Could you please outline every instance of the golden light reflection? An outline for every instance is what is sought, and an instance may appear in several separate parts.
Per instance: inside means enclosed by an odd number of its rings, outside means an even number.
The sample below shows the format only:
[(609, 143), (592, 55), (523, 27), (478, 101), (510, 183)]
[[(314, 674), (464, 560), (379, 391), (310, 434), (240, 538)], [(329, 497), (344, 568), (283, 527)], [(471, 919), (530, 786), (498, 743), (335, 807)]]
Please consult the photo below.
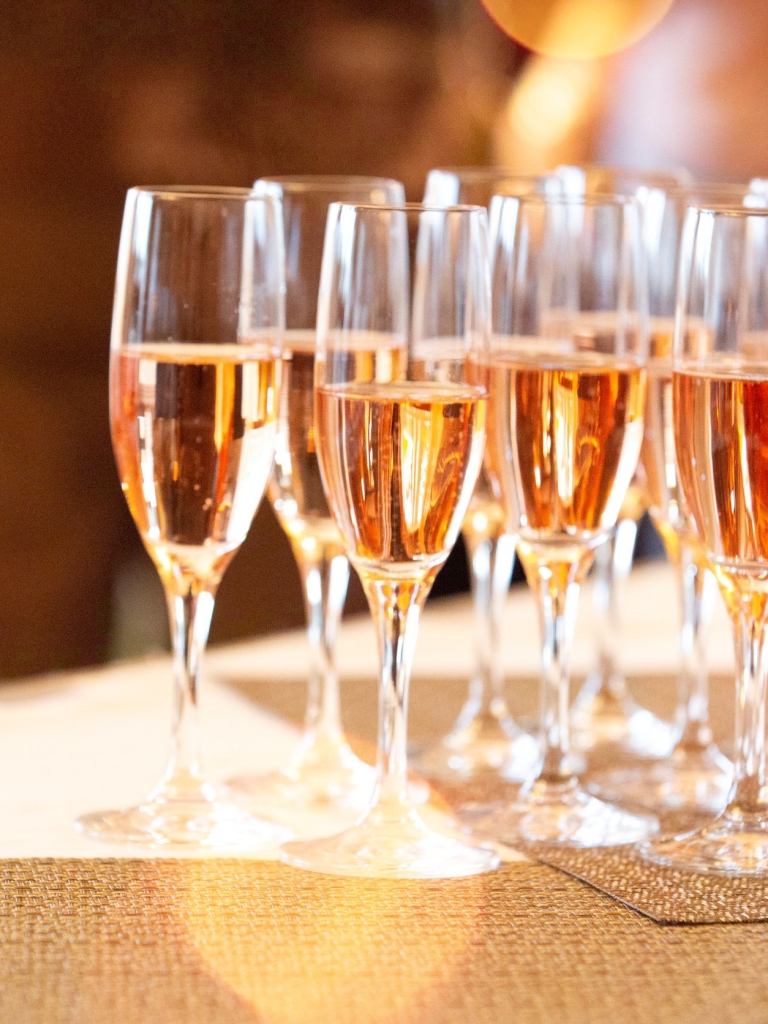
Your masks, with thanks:
[(557, 62), (538, 59), (530, 62), (519, 83), (509, 97), (507, 114), (512, 132), (535, 146), (546, 147), (556, 144), (571, 130), (592, 98), (597, 78), (595, 66), (584, 62)]
[(558, 58), (585, 60), (609, 55), (632, 45), (649, 32), (666, 15), (674, 0), (481, 0), (490, 15), (505, 32), (518, 42), (540, 54)]
[(513, 85), (495, 133), (496, 158), (499, 163), (508, 166), (518, 173), (540, 173), (562, 162), (573, 162), (581, 156), (580, 148), (589, 140), (585, 129), (593, 113), (603, 77), (603, 65), (597, 61), (568, 61), (536, 56), (528, 61), (519, 80)]
[(329, 1007), (343, 1002), (355, 1024), (386, 1024), (418, 1009), (420, 1020), (450, 1000), (449, 992), (462, 986), (463, 969), (480, 943), (489, 896), (487, 876), (436, 883), (390, 882), (334, 878), (295, 871), (273, 864), (243, 862), (227, 862), (238, 878), (229, 878), (226, 885), (212, 885), (210, 866), (184, 863), (185, 898), (175, 909), (207, 970), (269, 1024), (327, 1024)]

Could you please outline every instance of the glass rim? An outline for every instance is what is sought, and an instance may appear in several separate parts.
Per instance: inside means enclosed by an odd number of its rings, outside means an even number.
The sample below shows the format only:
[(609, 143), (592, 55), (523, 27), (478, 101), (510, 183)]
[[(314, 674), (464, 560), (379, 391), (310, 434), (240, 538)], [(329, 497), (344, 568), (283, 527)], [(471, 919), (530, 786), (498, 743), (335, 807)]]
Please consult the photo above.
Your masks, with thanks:
[(494, 178), (501, 181), (506, 180), (528, 181), (533, 182), (551, 179), (557, 179), (557, 174), (553, 171), (548, 171), (528, 174), (501, 167), (460, 166), (454, 167), (447, 167), (440, 166), (429, 169), (427, 176), (437, 173), (446, 174), (452, 174), (467, 181), (476, 181)]
[(156, 198), (171, 199), (239, 199), (257, 201), (265, 200), (274, 201), (275, 197), (268, 195), (257, 195), (249, 188), (230, 186), (158, 185), (156, 186), (139, 185), (130, 187), (128, 192), (136, 194), (149, 195)]
[(529, 205), (538, 205), (543, 207), (560, 206), (586, 207), (627, 208), (640, 208), (638, 197), (620, 192), (588, 192), (573, 194), (557, 192), (551, 194), (544, 194), (533, 192), (518, 196), (514, 195), (496, 194), (493, 198), (498, 199), (505, 203), (511, 201)]
[[(597, 162), (582, 165), (560, 164), (554, 174), (558, 177), (558, 171), (571, 168), (583, 171), (587, 175), (591, 173), (606, 173), (627, 178), (634, 178), (638, 179), (636, 187), (641, 187), (647, 184), (650, 187), (665, 188), (662, 182), (667, 181), (670, 189), (676, 188), (685, 189), (695, 184), (691, 175), (684, 167), (673, 168), (653, 167), (644, 167), (628, 164), (601, 163)], [(684, 172), (688, 180), (682, 180), (677, 172)], [(646, 177), (647, 181), (638, 180)]]
[(698, 213), (706, 213), (719, 216), (744, 218), (751, 217), (768, 217), (768, 193), (765, 198), (766, 206), (756, 207), (746, 206), (742, 203), (694, 202), (688, 203), (686, 209)]
[[(694, 202), (697, 195), (705, 197), (709, 195), (715, 196), (722, 195), (726, 197), (730, 196), (747, 195), (752, 192), (751, 185), (754, 178), (749, 181), (739, 182), (714, 181), (693, 183), (666, 190), (672, 198), (684, 200), (689, 197), (694, 197)], [(700, 202), (715, 201), (704, 198)]]
[(344, 201), (338, 201), (330, 204), (334, 207), (353, 209), (363, 212), (371, 211), (388, 213), (399, 212), (408, 213), (477, 214), (481, 213), (487, 216), (487, 207), (477, 204), (447, 204), (410, 202), (390, 204), (359, 203)]
[(300, 174), (296, 175), (263, 175), (254, 181), (252, 189), (261, 183), (277, 185), (285, 191), (298, 193), (314, 191), (321, 192), (334, 191), (343, 188), (358, 189), (385, 188), (394, 185), (403, 188), (403, 184), (397, 179), (387, 177), (358, 175)]

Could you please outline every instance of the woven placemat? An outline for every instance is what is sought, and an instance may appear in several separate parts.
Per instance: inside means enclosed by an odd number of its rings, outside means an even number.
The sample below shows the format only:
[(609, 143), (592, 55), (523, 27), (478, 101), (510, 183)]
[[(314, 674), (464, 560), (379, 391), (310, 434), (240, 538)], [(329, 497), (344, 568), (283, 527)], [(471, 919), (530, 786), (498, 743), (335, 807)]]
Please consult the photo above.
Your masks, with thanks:
[(316, 876), (274, 864), (240, 860), (192, 861), (75, 860), (0, 862), (0, 1020), (14, 1024), (508, 1024), (657, 1024), (755, 1022), (768, 1020), (768, 973), (765, 969), (766, 925), (661, 928), (573, 878), (536, 864), (514, 864), (487, 876), (450, 882), (372, 882)]
[[(629, 848), (568, 850), (520, 842), (516, 847), (530, 857), (579, 879), (661, 924), (700, 924), (768, 921), (768, 884), (758, 880), (703, 876), (657, 866), (643, 861)], [(447, 681), (415, 679), (411, 706), (411, 734), (417, 742), (427, 742), (444, 733), (453, 721), (466, 693), (466, 685), (456, 680)], [(347, 680), (343, 686), (344, 713), (354, 732), (366, 738), (355, 742), (360, 754), (371, 758), (370, 740), (375, 736), (376, 693), (374, 680)], [(476, 781), (451, 784), (434, 780), (433, 787), (449, 806), (459, 808), (474, 803), (479, 805), (514, 799), (516, 789), (490, 777)], [(236, 683), (244, 693), (292, 717), (300, 717), (304, 688), (290, 684), (267, 684), (241, 680)], [(676, 683), (670, 676), (630, 680), (634, 696), (656, 713), (668, 713), (674, 702)], [(717, 740), (728, 740), (732, 726), (733, 680), (717, 677), (711, 681), (711, 719)], [(511, 704), (518, 715), (535, 707), (537, 679), (516, 680), (509, 687)], [(662, 830), (668, 834), (680, 834), (705, 823), (709, 818), (675, 812), (662, 819)], [(588, 759), (590, 772), (601, 772), (615, 763), (617, 751), (608, 751)], [(641, 762), (625, 758), (625, 765)]]

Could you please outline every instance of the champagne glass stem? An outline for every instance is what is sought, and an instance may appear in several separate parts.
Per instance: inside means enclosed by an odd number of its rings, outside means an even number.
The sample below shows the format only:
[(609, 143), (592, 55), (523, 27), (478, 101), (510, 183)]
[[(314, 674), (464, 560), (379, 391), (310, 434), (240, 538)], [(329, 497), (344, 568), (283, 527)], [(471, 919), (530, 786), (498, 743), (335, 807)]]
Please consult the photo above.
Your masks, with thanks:
[(569, 739), (569, 662), (581, 579), (586, 568), (584, 560), (573, 563), (538, 561), (536, 567), (536, 593), (542, 633), (541, 727), (543, 747), (543, 759), (537, 782), (548, 784), (569, 784), (574, 778)]
[(166, 583), (173, 652), (174, 684), (174, 697), (171, 751), (163, 782), (177, 779), (190, 779), (197, 782), (202, 781), (198, 697), (202, 658), (209, 632), (215, 600), (215, 585), (193, 578), (185, 577), (174, 586)]
[(307, 731), (313, 735), (322, 734), (335, 742), (340, 741), (342, 736), (338, 674), (335, 663), (335, 644), (345, 601), (349, 577), (349, 562), (337, 546), (315, 542), (311, 552), (297, 544), (295, 553), (302, 579), (310, 657), (310, 674), (305, 722)]
[(484, 714), (489, 713), (493, 684), (493, 662), (491, 648), (494, 630), (491, 623), (492, 607), (492, 587), (491, 583), (494, 541), (492, 537), (486, 536), (479, 537), (466, 530), (464, 537), (469, 549), (470, 578), (475, 628), (475, 653), (476, 665), (470, 688), (470, 699), (475, 713)]
[(618, 666), (617, 655), (620, 629), (619, 588), (630, 572), (638, 526), (633, 519), (624, 519), (613, 529), (609, 540), (595, 552), (595, 610), (597, 614), (596, 633), (598, 657), (597, 686), (593, 688), (595, 695), (600, 692), (615, 700), (623, 700), (626, 696), (626, 687), (623, 675)]
[(752, 817), (765, 818), (768, 808), (768, 794), (766, 790), (765, 751), (765, 725), (766, 681), (768, 677), (765, 643), (766, 612), (768, 605), (763, 599), (761, 613), (757, 616), (749, 614), (742, 608), (732, 612), (735, 634), (737, 666), (736, 739), (736, 752), (733, 781), (725, 816), (743, 821)]
[(482, 717), (498, 717), (506, 713), (501, 636), (503, 613), (514, 565), (515, 551), (514, 537), (504, 533), (482, 537), (467, 531), (464, 535), (470, 553), (471, 580), (476, 642), (476, 668), (470, 691), (470, 701), (476, 714)]
[(507, 600), (515, 559), (515, 539), (513, 535), (502, 533), (494, 538), (491, 560), (491, 596), (489, 622), (490, 626), (490, 682), (491, 710), (497, 709), (506, 711), (505, 686), (505, 676), (503, 662), (502, 637), (503, 615)]
[(409, 804), (407, 788), (407, 716), (409, 684), (421, 610), (433, 580), (409, 580), (375, 579), (369, 577), (363, 581), (377, 631), (381, 669), (379, 703), (379, 725), (376, 786), (374, 791), (373, 806), (392, 804), (402, 807)]
[(712, 735), (708, 720), (708, 679), (706, 653), (706, 634), (712, 611), (715, 582), (711, 575), (695, 558), (690, 544), (683, 542), (680, 546), (679, 573), (683, 619), (681, 634), (681, 654), (682, 662), (679, 680), (678, 716), (681, 733), (677, 748), (698, 749), (706, 748), (712, 741)]

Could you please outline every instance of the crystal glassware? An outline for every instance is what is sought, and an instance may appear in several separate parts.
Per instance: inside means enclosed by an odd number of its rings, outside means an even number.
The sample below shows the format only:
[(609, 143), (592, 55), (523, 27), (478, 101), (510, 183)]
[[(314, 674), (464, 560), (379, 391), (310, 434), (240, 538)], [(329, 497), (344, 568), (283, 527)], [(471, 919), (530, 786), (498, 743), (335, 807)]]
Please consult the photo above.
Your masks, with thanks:
[(255, 817), (227, 800), (202, 774), (199, 746), (198, 701), (202, 659), (220, 578), (246, 536), (272, 471), (284, 312), (283, 243), (280, 202), (239, 189), (134, 189), (128, 191), (119, 250), (111, 337), (110, 412), (113, 445), (122, 488), (143, 541), (162, 579), (169, 607), (175, 683), (172, 743), (166, 774), (137, 808), (88, 814), (77, 823), (86, 834), (110, 841), (252, 850), (276, 845), (291, 834), (287, 829)]
[(739, 205), (693, 204), (686, 213), (680, 253), (679, 288), (672, 363), (672, 410), (679, 489), (697, 550), (714, 574), (733, 624), (737, 667), (735, 767), (726, 806), (712, 823), (693, 833), (644, 843), (640, 852), (650, 860), (678, 868), (729, 875), (768, 875), (768, 790), (765, 761), (766, 639), (768, 560), (768, 431), (765, 411), (768, 400), (768, 211), (763, 198), (749, 193)]
[[(539, 756), (539, 742), (516, 723), (507, 704), (502, 651), (502, 618), (514, 566), (516, 540), (507, 527), (496, 481), (489, 475), (491, 467), (483, 466), (461, 528), (467, 550), (475, 626), (475, 670), (469, 682), (469, 694), (450, 732), (412, 758), (415, 766), (427, 775), (448, 781), (470, 779), (484, 775), (499, 775), (509, 782), (521, 782), (532, 774)], [(549, 176), (528, 176), (515, 174), (502, 168), (439, 168), (428, 172), (423, 203), (489, 205), (494, 194), (521, 195), (560, 187), (559, 179)]]
[(286, 844), (280, 858), (295, 866), (330, 874), (415, 878), (463, 876), (487, 871), (499, 865), (496, 852), (428, 825), (413, 803), (407, 783), (406, 726), (409, 681), (420, 613), (436, 575), (456, 539), (482, 464), (487, 400), (487, 355), (490, 295), (486, 211), (480, 207), (370, 206), (335, 204), (330, 209), (324, 249), (317, 323), (316, 389), (317, 448), (326, 495), (348, 555), (362, 581), (377, 629), (381, 664), (377, 777), (371, 806), (351, 829), (329, 838)]
[(286, 329), (283, 350), (283, 379), (277, 432), (275, 468), (267, 490), (272, 506), (290, 542), (301, 575), (310, 655), (310, 672), (304, 732), (291, 759), (280, 771), (264, 776), (241, 776), (229, 781), (231, 788), (246, 797), (249, 808), (285, 822), (300, 834), (327, 829), (325, 820), (329, 811), (356, 813), (368, 807), (374, 783), (374, 769), (354, 754), (344, 734), (341, 720), (338, 677), (335, 662), (335, 642), (347, 592), (349, 565), (339, 532), (328, 508), (318, 466), (314, 410), (315, 327), (324, 235), (329, 205), (341, 201), (371, 204), (404, 202), (404, 191), (401, 183), (385, 178), (329, 176), (296, 176), (261, 179), (253, 186), (256, 193), (275, 194), (282, 202), (285, 237)]
[(517, 530), (519, 556), (538, 603), (543, 639), (541, 698), (542, 760), (536, 777), (525, 783), (512, 803), (474, 809), (468, 818), (480, 833), (510, 843), (525, 840), (585, 847), (631, 843), (653, 832), (654, 820), (629, 813), (589, 795), (578, 781), (569, 740), (569, 658), (580, 586), (599, 547), (613, 528), (635, 470), (642, 441), (647, 320), (638, 203), (630, 197), (552, 196), (497, 197), (493, 206), (493, 319), (488, 454), (500, 482), (507, 519)]
[[(619, 590), (631, 570), (638, 524), (649, 503), (642, 459), (622, 505), (616, 525), (603, 546), (596, 551), (593, 572), (596, 662), (574, 703), (571, 717), (573, 746), (579, 750), (633, 754), (646, 757), (666, 757), (675, 745), (677, 728), (636, 703), (631, 695), (619, 661), (620, 611)], [(640, 207), (642, 244), (645, 251), (651, 340), (658, 320), (668, 317), (674, 303), (676, 244), (673, 225), (659, 216), (659, 208), (663, 211), (669, 194), (677, 192), (692, 181), (690, 174), (682, 168), (668, 170), (602, 165), (589, 165), (585, 167), (559, 167), (555, 173), (568, 194), (622, 194), (636, 197)]]
[(671, 755), (650, 763), (622, 766), (596, 773), (590, 788), (606, 798), (656, 811), (686, 809), (718, 812), (725, 805), (733, 766), (715, 744), (709, 723), (706, 642), (716, 587), (686, 517), (678, 477), (674, 441), (672, 389), (672, 347), (678, 259), (685, 211), (689, 202), (710, 202), (763, 204), (756, 181), (754, 191), (750, 185), (702, 183), (647, 196), (646, 247), (648, 253), (651, 309), (645, 426), (641, 460), (645, 473), (650, 515), (663, 540), (669, 558), (676, 570), (682, 615), (680, 636), (681, 668), (678, 678), (677, 735)]

